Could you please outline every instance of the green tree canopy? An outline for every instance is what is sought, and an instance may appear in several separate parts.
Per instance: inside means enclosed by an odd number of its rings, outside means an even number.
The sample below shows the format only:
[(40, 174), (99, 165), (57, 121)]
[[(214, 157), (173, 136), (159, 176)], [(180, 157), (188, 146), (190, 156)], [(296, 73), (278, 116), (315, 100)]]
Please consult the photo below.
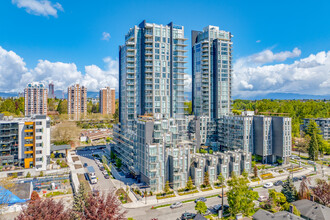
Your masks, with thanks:
[(200, 201), (198, 201), (195, 206), (195, 210), (200, 214), (205, 214), (206, 210), (207, 212), (207, 207), (205, 203), (206, 202)]
[(281, 194), (282, 192), (286, 198), (286, 200), (290, 203), (296, 201), (297, 197), (297, 191), (294, 185), (292, 180), (289, 175), (287, 179), (282, 186)]

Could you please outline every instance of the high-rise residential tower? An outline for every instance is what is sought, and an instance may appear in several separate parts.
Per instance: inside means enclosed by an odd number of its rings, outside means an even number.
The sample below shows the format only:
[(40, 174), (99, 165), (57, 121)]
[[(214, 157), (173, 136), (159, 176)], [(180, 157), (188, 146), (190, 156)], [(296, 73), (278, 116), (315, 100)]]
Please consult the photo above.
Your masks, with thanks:
[(25, 89), (24, 91), (25, 103), (25, 116), (40, 115), (47, 115), (47, 90), (44, 85), (45, 84), (39, 83), (29, 83)]
[(192, 92), (192, 105), (193, 111), (196, 116), (207, 116), (211, 119), (216, 119), (224, 115), (229, 115), (231, 108), (231, 80), (232, 68), (231, 64), (232, 56), (231, 57), (232, 48), (231, 33), (219, 29), (219, 27), (213, 26), (207, 26), (201, 31), (192, 31), (192, 83), (193, 87)]
[(77, 120), (79, 120), (84, 117), (87, 113), (87, 88), (78, 84), (76, 84), (68, 88), (68, 112), (70, 119)]
[(55, 98), (54, 89), (54, 84), (52, 83), (49, 84), (48, 94), (48, 98)]
[(143, 22), (138, 25), (131, 28), (125, 37), (125, 44), (119, 48), (119, 57), (120, 61), (119, 68), (119, 118), (122, 128), (131, 127), (138, 115), (153, 114), (160, 113), (165, 118), (176, 118), (180, 127), (182, 126), (184, 118), (184, 93), (185, 57), (186, 47), (184, 35), (184, 26), (176, 25), (172, 23), (165, 25), (154, 24)]
[(100, 89), (99, 98), (99, 105), (100, 113), (104, 115), (108, 114), (112, 114), (111, 115), (115, 113), (115, 90), (114, 88), (106, 87), (107, 88), (102, 88)]

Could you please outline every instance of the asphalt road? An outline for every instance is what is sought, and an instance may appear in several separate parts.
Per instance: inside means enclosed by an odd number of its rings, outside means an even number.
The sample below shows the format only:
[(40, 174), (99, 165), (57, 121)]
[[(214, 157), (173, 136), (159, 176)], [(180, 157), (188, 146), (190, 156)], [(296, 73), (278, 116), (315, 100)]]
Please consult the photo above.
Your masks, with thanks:
[[(185, 211), (193, 213), (196, 213), (195, 208), (195, 202), (190, 202), (188, 203), (184, 203), (182, 207), (174, 209), (169, 208), (171, 207), (166, 207), (155, 209), (151, 209), (151, 206), (142, 207), (137, 209), (127, 209), (127, 217), (132, 217), (137, 220), (145, 220), (155, 218), (159, 220), (165, 220), (180, 219), (181, 216)], [(253, 189), (259, 193), (259, 196), (264, 196), (268, 197), (268, 189), (274, 189), (280, 193), (282, 186), (274, 186), (266, 189), (262, 187)], [(221, 203), (221, 198), (217, 197), (207, 198), (206, 206), (210, 207)], [(311, 180), (311, 185), (315, 185), (314, 179), (322, 177), (320, 175), (315, 175)], [(301, 181), (293, 182), (298, 191)], [(224, 204), (228, 204), (225, 196), (224, 200)], [(196, 198), (196, 196), (192, 196), (192, 199)], [(264, 181), (265, 183), (270, 181)]]
[[(82, 163), (82, 164), (87, 163), (89, 167), (90, 166), (93, 166), (95, 170), (96, 176), (98, 178), (98, 182), (95, 184), (91, 184), (91, 188), (94, 190), (98, 190), (101, 192), (105, 193), (109, 191), (114, 189), (114, 186), (110, 179), (105, 179), (104, 176), (95, 162), (92, 155), (94, 153), (99, 153), (103, 152), (101, 150), (87, 151), (86, 151), (81, 150), (77, 151), (77, 155), (78, 155)], [(87, 170), (85, 167), (85, 171), (87, 172)]]

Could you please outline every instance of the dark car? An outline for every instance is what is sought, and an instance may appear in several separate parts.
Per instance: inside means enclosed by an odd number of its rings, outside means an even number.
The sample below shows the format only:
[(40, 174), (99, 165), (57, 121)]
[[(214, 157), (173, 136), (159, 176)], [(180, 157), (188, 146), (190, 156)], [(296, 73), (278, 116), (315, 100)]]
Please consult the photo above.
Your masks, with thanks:
[(299, 178), (297, 177), (293, 177), (292, 181), (293, 179), (293, 182), (295, 182), (299, 181)]
[(100, 168), (100, 171), (104, 171), (105, 169), (102, 165)]
[(108, 174), (104, 175), (105, 179), (109, 179), (110, 178)]
[(300, 180), (306, 179), (306, 176), (302, 175), (304, 176), (299, 177), (299, 181)]
[(83, 166), (86, 167), (89, 165), (86, 163), (85, 162)]
[(186, 212), (182, 214), (181, 219), (184, 220), (192, 219), (197, 215), (193, 213), (191, 213)]
[(284, 183), (280, 180), (277, 181), (273, 184), (276, 186), (284, 185), (282, 184)]
[(205, 202), (208, 200), (204, 197), (201, 197), (197, 199), (196, 198), (195, 203), (196, 203), (200, 201)]

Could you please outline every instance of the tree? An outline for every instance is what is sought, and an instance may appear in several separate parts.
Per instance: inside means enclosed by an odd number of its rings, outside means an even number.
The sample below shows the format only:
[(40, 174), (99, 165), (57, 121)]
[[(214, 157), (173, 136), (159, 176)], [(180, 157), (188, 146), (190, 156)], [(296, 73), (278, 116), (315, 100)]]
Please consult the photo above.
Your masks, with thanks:
[(310, 193), (309, 186), (311, 183), (309, 178), (305, 178), (301, 181), (298, 194), (300, 200), (301, 199), (310, 199)]
[(60, 100), (57, 107), (57, 112), (58, 110), (59, 114), (68, 114), (68, 105), (67, 100)]
[(257, 200), (258, 196), (258, 192), (253, 191), (249, 189), (248, 182), (246, 178), (242, 177), (237, 177), (234, 172), (233, 172), (231, 176), (231, 180), (227, 182), (230, 187), (230, 189), (227, 193), (228, 203), (230, 208), (229, 208), (231, 215), (235, 215), (239, 213), (243, 213), (245, 215), (249, 215), (254, 208), (254, 200)]
[(330, 205), (330, 183), (325, 180), (319, 179), (318, 178), (316, 187), (312, 189), (312, 191), (314, 195), (323, 205), (328, 206)]
[(209, 174), (207, 170), (204, 174), (204, 181), (203, 185), (206, 187), (210, 186), (209, 178)]
[(47, 198), (45, 199), (38, 199), (33, 201), (35, 202), (30, 202), (27, 207), (27, 208), (23, 209), (21, 213), (14, 219), (19, 220), (26, 220), (37, 219), (58, 220), (65, 220), (70, 219), (70, 210), (65, 210), (65, 208), (62, 202), (61, 201), (57, 202), (51, 199)]
[(221, 186), (223, 186), (225, 179), (223, 175), (222, 174), (221, 172), (218, 176), (218, 181), (220, 182)]
[(44, 175), (43, 171), (40, 171), (39, 176), (39, 177), (43, 177)]
[(294, 185), (292, 180), (289, 175), (287, 179), (282, 186), (282, 190), (281, 191), (285, 196), (288, 202), (290, 203), (296, 201), (297, 197), (297, 191)]
[(269, 197), (274, 205), (277, 206), (281, 207), (281, 206), (287, 202), (286, 198), (284, 194), (280, 192), (278, 192), (274, 189), (270, 189), (268, 190), (269, 194)]
[(258, 167), (255, 165), (253, 169), (254, 173), (254, 178), (257, 178), (258, 176)]
[(40, 198), (39, 194), (35, 191), (32, 191), (31, 196), (31, 201), (34, 201), (40, 199)]
[(91, 193), (87, 198), (86, 203), (87, 205), (85, 206), (83, 214), (79, 215), (82, 220), (96, 219), (121, 220), (127, 219), (125, 217), (126, 211), (122, 211), (121, 208), (121, 204), (113, 190), (111, 191), (105, 196), (105, 195), (100, 196), (102, 195), (93, 196)]
[(112, 150), (110, 156), (111, 160), (112, 160), (116, 159), (116, 156), (114, 152)]
[(170, 190), (169, 181), (166, 181), (164, 189), (164, 193), (166, 194), (170, 192)]
[(244, 169), (242, 173), (242, 176), (247, 179), (248, 177), (248, 172)]
[(299, 153), (299, 157), (300, 157), (300, 153), (303, 152), (307, 152), (308, 147), (310, 139), (310, 136), (308, 135), (306, 135), (305, 138), (301, 138), (299, 139), (297, 145), (296, 143), (296, 148), (297, 148)]
[(55, 154), (53, 153), (51, 153), (50, 158), (53, 159), (55, 158)]
[(26, 178), (30, 178), (31, 177), (31, 173), (29, 171), (26, 176)]
[(195, 210), (200, 214), (205, 214), (206, 210), (207, 212), (207, 207), (205, 203), (206, 202), (200, 201), (198, 201), (195, 206)]
[(184, 103), (184, 108), (185, 114), (190, 115), (192, 115), (192, 101), (187, 101), (185, 102)]
[(190, 175), (186, 185), (186, 189), (191, 190), (194, 188), (193, 182), (191, 177)]
[(52, 137), (54, 137), (54, 144), (60, 145), (63, 144), (67, 144), (71, 142), (77, 141), (80, 134), (81, 130), (74, 122), (70, 121), (64, 121), (55, 126)]
[(308, 151), (309, 157), (310, 159), (315, 161), (316, 160), (318, 159), (318, 145), (317, 136), (315, 132), (311, 137), (311, 139), (309, 143)]
[(83, 215), (84, 209), (86, 205), (87, 195), (85, 188), (83, 184), (80, 184), (77, 192), (74, 196), (73, 206), (72, 211), (72, 215), (75, 219), (79, 218), (79, 216)]
[(116, 164), (118, 168), (121, 168), (122, 164), (122, 162), (120, 158), (117, 158), (116, 160)]

